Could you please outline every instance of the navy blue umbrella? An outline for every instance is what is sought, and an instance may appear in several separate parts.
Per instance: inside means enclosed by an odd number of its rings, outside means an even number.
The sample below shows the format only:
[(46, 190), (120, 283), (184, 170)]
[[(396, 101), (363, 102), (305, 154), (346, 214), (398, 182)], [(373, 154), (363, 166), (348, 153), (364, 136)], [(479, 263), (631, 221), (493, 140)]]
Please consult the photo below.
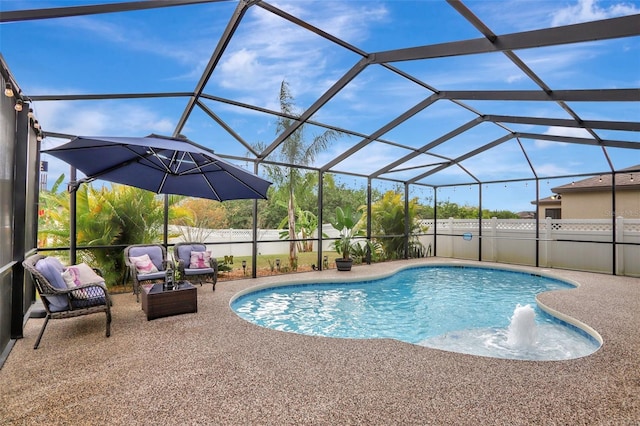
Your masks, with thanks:
[(211, 151), (185, 138), (172, 138), (153, 134), (146, 137), (78, 137), (63, 145), (44, 151), (68, 163), (85, 174), (87, 178), (74, 185), (98, 179), (137, 187), (158, 193), (181, 195), (212, 199), (220, 201), (236, 199), (266, 199), (266, 193), (271, 183), (239, 167), (222, 160)]

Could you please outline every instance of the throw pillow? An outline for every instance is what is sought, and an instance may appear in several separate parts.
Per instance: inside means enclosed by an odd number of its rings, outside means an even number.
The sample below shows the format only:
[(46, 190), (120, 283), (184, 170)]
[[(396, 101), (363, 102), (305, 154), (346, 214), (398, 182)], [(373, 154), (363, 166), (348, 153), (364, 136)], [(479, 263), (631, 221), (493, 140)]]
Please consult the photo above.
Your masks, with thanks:
[(211, 251), (197, 252), (192, 251), (190, 257), (190, 262), (189, 269), (197, 269), (210, 268)]
[(81, 285), (80, 281), (79, 281), (77, 276), (78, 274), (77, 268), (74, 267), (70, 267), (68, 268), (62, 272), (62, 277), (64, 280), (67, 286), (67, 288), (72, 288)]
[(135, 265), (137, 273), (142, 274), (148, 274), (158, 272), (157, 268), (150, 259), (149, 255), (145, 254), (146, 255), (135, 257), (130, 257), (130, 260), (133, 265)]
[(90, 266), (85, 263), (82, 263), (69, 268), (77, 268), (77, 278), (80, 283), (81, 284), (100, 283), (104, 282), (104, 278), (97, 274)]
[[(85, 263), (81, 263), (81, 264), (70, 266), (63, 271), (62, 276), (68, 288), (72, 289), (83, 284), (100, 283), (104, 283), (104, 279), (96, 273), (90, 266)], [(72, 292), (72, 293), (76, 298), (83, 299), (88, 299), (90, 296), (88, 290), (83, 289)]]

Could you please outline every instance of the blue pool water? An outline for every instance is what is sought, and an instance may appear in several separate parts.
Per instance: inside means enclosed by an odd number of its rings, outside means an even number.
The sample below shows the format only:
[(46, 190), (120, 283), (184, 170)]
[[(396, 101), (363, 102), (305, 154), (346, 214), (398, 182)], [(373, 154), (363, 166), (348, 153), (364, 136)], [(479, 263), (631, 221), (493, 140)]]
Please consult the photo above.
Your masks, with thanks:
[[(525, 273), (495, 269), (468, 267), (432, 266), (405, 269), (387, 278), (357, 282), (290, 285), (259, 290), (243, 295), (232, 301), (231, 307), (240, 317), (261, 326), (283, 331), (340, 338), (391, 338), (415, 344), (458, 352), (503, 358), (550, 360), (578, 358), (595, 352), (600, 345), (593, 337), (578, 329), (554, 318), (540, 310), (536, 305), (535, 296), (543, 291), (572, 289), (572, 285), (558, 280)], [(509, 327), (517, 305), (530, 305), (535, 310), (535, 345), (515, 348), (507, 344)]]

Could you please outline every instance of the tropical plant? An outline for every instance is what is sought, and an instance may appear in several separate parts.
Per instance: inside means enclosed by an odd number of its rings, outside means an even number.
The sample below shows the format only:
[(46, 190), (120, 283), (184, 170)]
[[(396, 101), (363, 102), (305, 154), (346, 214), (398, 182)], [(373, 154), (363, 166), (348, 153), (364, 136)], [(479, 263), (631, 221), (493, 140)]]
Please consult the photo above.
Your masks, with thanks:
[(372, 214), (372, 233), (378, 236), (378, 240), (387, 259), (397, 259), (403, 257), (405, 248), (405, 242), (406, 240), (408, 252), (412, 254), (421, 253), (421, 244), (415, 234), (419, 232), (426, 232), (426, 229), (421, 229), (416, 217), (416, 213), (418, 206), (418, 200), (415, 198), (409, 201), (408, 206), (408, 238), (405, 237), (406, 227), (405, 206), (401, 194), (394, 191), (387, 191), (380, 200), (372, 204), (371, 210)]
[[(164, 201), (152, 192), (128, 186), (113, 184), (110, 188), (105, 186), (97, 189), (90, 184), (84, 184), (79, 187), (76, 193), (76, 241), (78, 246), (101, 247), (89, 250), (79, 250), (78, 255), (79, 261), (98, 266), (102, 271), (108, 284), (122, 282), (125, 269), (122, 256), (122, 246), (133, 244), (157, 242), (162, 235), (164, 219)], [(41, 247), (62, 247), (70, 245), (70, 211), (69, 194), (65, 191), (57, 192), (64, 176), (55, 181), (52, 191), (42, 191), (41, 196), (42, 211), (38, 236)], [(168, 196), (170, 220), (178, 220), (191, 213), (187, 210), (178, 205), (183, 197)]]
[[(297, 236), (299, 235), (302, 241), (298, 241), (298, 250), (302, 252), (309, 252), (313, 251), (313, 241), (311, 239), (318, 228), (318, 218), (313, 212), (306, 210), (302, 210), (298, 208), (296, 212), (296, 227), (295, 231)], [(288, 239), (290, 235), (289, 233), (289, 229), (285, 229), (279, 233), (280, 239)], [(278, 226), (278, 228), (284, 228), (288, 222), (288, 217), (285, 217)]]
[[(354, 241), (354, 238), (365, 236), (365, 232), (361, 228), (361, 224), (363, 215), (361, 211), (354, 211), (348, 206), (344, 208), (337, 207), (335, 214), (335, 221), (331, 222), (332, 227), (340, 232), (339, 238), (333, 244), (336, 251), (341, 258), (347, 260), (361, 252), (362, 247), (358, 241)], [(367, 240), (364, 245), (370, 244)]]
[(54, 247), (67, 246), (69, 242), (69, 193), (65, 191), (60, 191), (60, 187), (65, 177), (62, 173), (54, 183), (50, 191), (44, 191), (40, 192), (38, 219), (38, 247)]

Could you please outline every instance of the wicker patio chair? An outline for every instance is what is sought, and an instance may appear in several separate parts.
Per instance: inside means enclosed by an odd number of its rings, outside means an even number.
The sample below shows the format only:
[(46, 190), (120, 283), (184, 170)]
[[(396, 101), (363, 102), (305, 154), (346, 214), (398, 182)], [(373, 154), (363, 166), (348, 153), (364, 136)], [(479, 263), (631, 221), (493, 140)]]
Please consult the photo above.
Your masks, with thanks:
[(50, 319), (62, 319), (104, 312), (106, 316), (106, 337), (110, 337), (111, 311), (111, 298), (103, 281), (81, 284), (69, 289), (63, 277), (64, 267), (57, 258), (36, 254), (25, 259), (22, 263), (25, 268), (31, 275), (46, 312), (45, 320), (33, 348), (37, 349), (46, 327)]
[[(198, 282), (201, 286), (204, 282), (213, 284), (213, 290), (215, 290), (215, 286), (217, 282), (218, 268), (217, 260), (210, 256), (210, 252), (207, 252), (205, 244), (196, 242), (184, 242), (175, 244), (174, 249), (174, 260), (177, 265), (178, 275), (178, 279), (183, 280), (187, 280), (191, 282)], [(199, 265), (192, 262), (192, 253), (208, 253), (208, 256), (200, 257), (202, 261)]]
[[(133, 290), (136, 297), (136, 301), (139, 302), (140, 286), (142, 282), (151, 282), (162, 279), (166, 276), (167, 269), (174, 269), (173, 262), (167, 258), (167, 251), (163, 245), (153, 244), (137, 244), (126, 247), (124, 251), (124, 261), (127, 268), (127, 274), (133, 281)], [(147, 255), (157, 270), (152, 272), (143, 271), (139, 271), (135, 264), (131, 261), (131, 257), (138, 258), (143, 256)]]

